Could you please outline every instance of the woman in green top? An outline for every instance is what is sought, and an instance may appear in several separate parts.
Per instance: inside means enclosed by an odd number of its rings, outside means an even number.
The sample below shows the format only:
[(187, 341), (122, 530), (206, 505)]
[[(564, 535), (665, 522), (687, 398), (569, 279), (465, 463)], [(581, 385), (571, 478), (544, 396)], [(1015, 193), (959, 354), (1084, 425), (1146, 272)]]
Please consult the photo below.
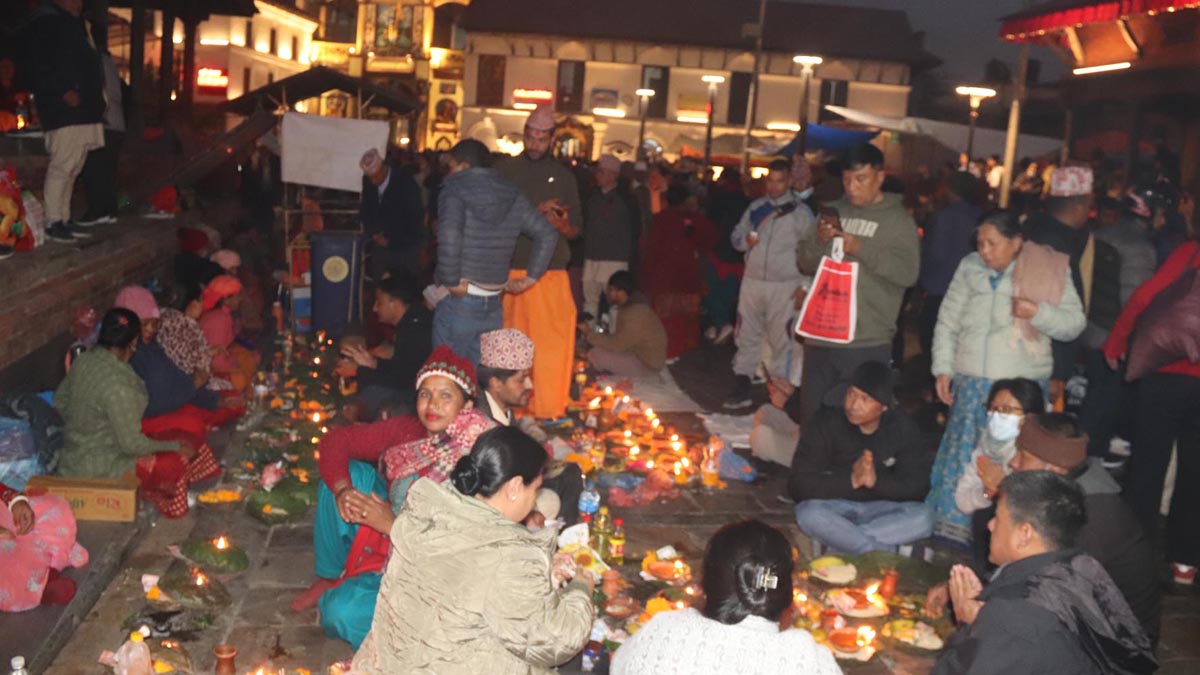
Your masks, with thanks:
[[(170, 517), (186, 514), (186, 484), (182, 485), (183, 511), (178, 513), (181, 482), (197, 449), (185, 441), (152, 439), (142, 432), (142, 417), (149, 400), (146, 387), (128, 363), (136, 349), (141, 333), (139, 316), (128, 310), (115, 308), (109, 310), (102, 319), (97, 345), (77, 358), (67, 376), (56, 392), (54, 401), (65, 422), (65, 445), (57, 472), (61, 476), (99, 478), (116, 478), (134, 471), (138, 478), (143, 496), (157, 505)], [(172, 504), (174, 508), (170, 513), (165, 504)]]

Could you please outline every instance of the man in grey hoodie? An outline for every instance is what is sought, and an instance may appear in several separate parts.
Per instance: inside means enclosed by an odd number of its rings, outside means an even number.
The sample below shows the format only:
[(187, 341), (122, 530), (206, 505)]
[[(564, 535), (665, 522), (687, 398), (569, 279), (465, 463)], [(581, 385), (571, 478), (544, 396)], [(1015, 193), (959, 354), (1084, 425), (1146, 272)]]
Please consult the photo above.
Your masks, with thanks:
[(845, 196), (830, 206), (838, 212), (838, 219), (821, 218), (814, 233), (799, 243), (796, 262), (801, 271), (815, 273), (822, 257), (830, 254), (832, 239), (842, 237), (846, 259), (860, 264), (856, 286), (857, 320), (853, 341), (847, 345), (811, 339), (805, 342), (805, 366), (800, 387), (802, 424), (818, 409), (827, 393), (863, 363), (870, 361), (890, 362), (892, 342), (905, 290), (917, 282), (920, 264), (920, 243), (916, 223), (904, 207), (900, 195), (883, 193), (882, 187), (885, 176), (883, 152), (868, 143), (850, 150), (845, 158), (842, 178)]
[[(433, 323), (433, 346), (446, 345), (478, 366), (480, 356), (480, 334), (502, 328), (502, 292), (521, 293), (530, 288), (546, 272), (557, 243), (558, 233), (513, 184), (503, 179), (490, 166), (490, 153), (481, 142), (465, 139), (447, 154), (450, 170), (439, 196), (438, 245), (435, 281), (449, 290), (449, 295), (436, 306)], [(509, 265), (518, 237), (523, 234), (532, 241), (527, 277), (509, 281)]]

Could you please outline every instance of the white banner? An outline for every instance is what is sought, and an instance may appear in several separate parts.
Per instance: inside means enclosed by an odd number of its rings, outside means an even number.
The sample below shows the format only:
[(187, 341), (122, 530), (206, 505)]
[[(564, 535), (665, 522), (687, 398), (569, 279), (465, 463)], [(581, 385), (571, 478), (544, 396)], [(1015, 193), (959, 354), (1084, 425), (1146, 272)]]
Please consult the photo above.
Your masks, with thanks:
[(361, 193), (362, 171), (359, 165), (362, 155), (372, 147), (385, 156), (389, 129), (385, 121), (371, 120), (347, 119), (289, 112), (284, 115), (282, 127), (282, 178), (285, 182)]

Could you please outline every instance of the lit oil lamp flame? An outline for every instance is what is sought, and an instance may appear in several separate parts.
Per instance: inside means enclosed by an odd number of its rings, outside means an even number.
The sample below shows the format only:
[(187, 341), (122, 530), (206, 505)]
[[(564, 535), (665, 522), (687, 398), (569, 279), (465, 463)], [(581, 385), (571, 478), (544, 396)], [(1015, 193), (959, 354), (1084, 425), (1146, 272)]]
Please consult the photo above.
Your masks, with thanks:
[(632, 437), (632, 431), (628, 429), (626, 429), (623, 434), (626, 439), (628, 439)]
[(319, 356), (315, 356), (313, 361), (314, 365), (320, 365), (321, 363), (321, 359)]
[(610, 386), (606, 386), (604, 390), (605, 397), (606, 396), (612, 396), (613, 394), (613, 388)]
[(654, 419), (656, 416), (654, 410), (651, 408), (647, 408), (644, 412), (645, 416), (649, 419)]
[(877, 592), (880, 586), (880, 583), (876, 582), (865, 589), (864, 593), (870, 602), (877, 604), (884, 602), (883, 598)]
[(690, 596), (694, 596), (696, 593), (696, 591), (694, 587), (689, 585), (685, 589), (685, 593)]
[(328, 427), (326, 426), (322, 426), (319, 430), (323, 433), (328, 433)]
[(679, 610), (685, 609), (686, 605), (681, 599), (681, 601), (677, 601), (675, 604), (675, 608)]
[(655, 418), (651, 420), (651, 425), (654, 429), (658, 430), (661, 425), (661, 421), (659, 419)]
[(673, 466), (674, 475), (678, 476), (682, 473), (682, 468), (681, 463), (677, 462)]
[(321, 416), (319, 412), (314, 412), (312, 415), (312, 421), (315, 423), (320, 423), (321, 419)]
[(678, 434), (671, 434), (670, 439), (670, 441), (675, 442), (679, 442), (679, 438)]
[(655, 464), (653, 460), (648, 460), (646, 463), (646, 467), (648, 470), (653, 469)]
[(690, 466), (690, 462), (689, 458), (685, 457), (684, 457), (680, 460), (680, 464), (681, 464), (683, 468), (689, 468)]
[(798, 604), (807, 602), (807, 598), (806, 594), (798, 590), (794, 592), (794, 601)]
[(597, 396), (590, 401), (588, 405), (589, 409), (598, 409), (601, 404), (601, 397)]
[(629, 396), (625, 395), (621, 398), (621, 402), (624, 404), (629, 404), (631, 400)]
[(640, 448), (635, 445), (630, 448), (629, 453), (629, 457), (637, 457), (640, 452)]
[(197, 572), (194, 579), (195, 585), (199, 587), (204, 586), (208, 581), (207, 577), (203, 573)]
[(876, 632), (871, 626), (860, 626), (857, 631), (857, 644), (861, 647), (866, 647), (872, 644), (876, 636)]
[(310, 439), (312, 444), (315, 445), (319, 444), (320, 440), (318, 437), (315, 436)]
[(213, 543), (214, 547), (218, 550), (224, 550), (228, 549), (230, 545), (228, 539), (223, 535), (215, 539)]

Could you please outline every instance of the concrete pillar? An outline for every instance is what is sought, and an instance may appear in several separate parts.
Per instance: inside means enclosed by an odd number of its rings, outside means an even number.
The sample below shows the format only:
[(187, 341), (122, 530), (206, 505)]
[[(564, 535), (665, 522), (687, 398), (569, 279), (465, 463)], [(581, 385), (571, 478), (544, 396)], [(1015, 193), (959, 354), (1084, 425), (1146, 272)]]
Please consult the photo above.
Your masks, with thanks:
[(162, 12), (162, 34), (160, 42), (159, 103), (159, 122), (165, 126), (170, 118), (172, 107), (171, 95), (176, 83), (174, 68), (174, 48), (173, 39), (174, 25), (177, 17), (174, 5), (166, 4)]
[(190, 119), (193, 109), (196, 70), (195, 59), (196, 42), (200, 18), (193, 16), (184, 17), (184, 40), (182, 78), (182, 88), (180, 94), (181, 108), (184, 119)]
[(145, 67), (145, 51), (146, 11), (145, 0), (132, 1), (130, 29), (131, 36), (130, 55), (130, 76), (128, 130), (130, 139), (142, 139), (144, 124), (143, 106)]

